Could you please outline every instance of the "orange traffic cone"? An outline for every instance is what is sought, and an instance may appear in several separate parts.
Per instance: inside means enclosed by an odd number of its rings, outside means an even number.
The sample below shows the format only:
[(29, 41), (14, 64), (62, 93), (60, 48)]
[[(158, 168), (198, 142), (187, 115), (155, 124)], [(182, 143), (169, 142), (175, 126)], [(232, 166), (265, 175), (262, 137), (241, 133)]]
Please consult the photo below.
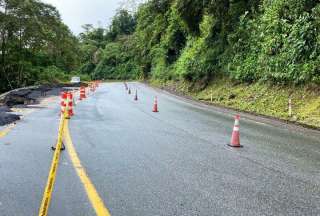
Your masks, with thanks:
[(65, 102), (66, 106), (64, 112), (65, 113), (65, 117), (66, 119), (70, 119), (71, 118), (70, 107), (70, 97), (69, 92), (64, 93), (66, 94), (66, 98)]
[(157, 97), (155, 97), (153, 109), (153, 112), (159, 112), (158, 107), (158, 102)]
[(73, 108), (73, 95), (70, 91), (68, 94), (68, 116), (71, 117), (74, 115)]
[(229, 145), (228, 143), (228, 146), (238, 148), (242, 147), (244, 146), (240, 145), (240, 125), (239, 123), (240, 119), (240, 115), (236, 115), (235, 117), (235, 121), (233, 131), (231, 141)]
[(138, 93), (136, 89), (134, 100), (137, 101), (138, 101)]
[(61, 108), (61, 115), (63, 115), (66, 109), (67, 103), (66, 104), (67, 97), (68, 97), (66, 92), (61, 92), (61, 104), (60, 102)]
[(85, 87), (81, 87), (80, 90), (80, 100), (82, 100), (86, 98), (86, 91)]

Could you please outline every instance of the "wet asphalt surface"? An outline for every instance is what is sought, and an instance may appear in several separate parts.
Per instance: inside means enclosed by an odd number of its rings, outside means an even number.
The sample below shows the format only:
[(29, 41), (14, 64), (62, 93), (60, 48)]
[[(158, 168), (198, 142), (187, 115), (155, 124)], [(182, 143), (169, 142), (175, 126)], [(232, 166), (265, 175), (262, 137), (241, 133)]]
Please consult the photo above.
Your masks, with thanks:
[[(234, 121), (232, 112), (199, 105), (137, 83), (128, 83), (132, 90), (138, 89), (139, 101), (133, 101), (133, 95), (128, 95), (122, 83), (107, 83), (100, 87), (97, 92), (76, 106), (76, 115), (70, 122), (70, 130), (73, 142), (80, 159), (95, 187), (113, 216), (130, 216), (249, 215), (320, 215), (320, 133), (309, 130), (292, 130), (282, 125), (267, 124), (244, 117), (240, 122), (241, 141), (245, 148), (233, 149), (228, 147)], [(55, 143), (59, 120), (58, 116), (59, 108), (57, 102), (26, 117), (6, 136), (0, 139), (0, 215), (8, 216), (37, 215), (53, 154), (49, 148)], [(71, 163), (67, 152), (63, 152), (54, 189), (49, 215), (79, 216), (86, 215), (95, 215), (84, 189)], [(154, 95), (159, 97), (159, 113), (152, 113)]]

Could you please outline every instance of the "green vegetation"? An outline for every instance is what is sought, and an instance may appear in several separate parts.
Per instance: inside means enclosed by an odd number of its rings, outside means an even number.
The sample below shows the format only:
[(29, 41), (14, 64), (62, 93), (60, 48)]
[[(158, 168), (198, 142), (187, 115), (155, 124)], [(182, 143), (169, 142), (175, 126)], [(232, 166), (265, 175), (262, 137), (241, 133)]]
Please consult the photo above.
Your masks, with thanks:
[[(214, 102), (239, 109), (265, 114), (287, 119), (287, 101), (290, 95), (296, 101), (297, 119), (318, 125), (317, 119), (312, 119), (320, 105), (320, 101), (317, 95), (320, 82), (320, 2), (313, 0), (205, 0), (200, 1), (188, 0), (150, 0), (140, 5), (134, 13), (119, 9), (108, 28), (96, 28), (89, 24), (84, 25), (84, 31), (77, 39), (62, 22), (58, 11), (53, 7), (38, 0), (0, 0), (0, 40), (1, 46), (0, 57), (0, 91), (35, 83), (65, 81), (78, 72), (86, 79), (146, 79), (158, 83), (187, 83), (189, 91), (197, 98), (208, 100), (208, 89), (213, 91)], [(235, 99), (229, 95), (236, 95)], [(305, 95), (301, 100), (300, 95)]]
[(133, 38), (132, 34), (135, 29), (136, 21), (133, 15), (124, 10), (120, 10), (113, 19), (109, 29), (95, 28), (91, 25), (85, 25), (84, 27), (85, 31), (80, 34), (81, 50), (85, 54), (82, 58), (83, 64), (80, 69), (81, 73), (87, 74), (91, 75), (94, 79), (136, 79), (139, 75), (139, 68), (135, 61), (135, 54), (133, 44)]
[[(94, 56), (101, 56), (90, 61), (84, 68), (98, 78), (105, 78), (128, 79), (139, 78), (146, 79), (159, 86), (176, 86), (177, 91), (193, 96), (197, 99), (206, 100), (211, 99), (211, 91), (213, 95), (213, 103), (288, 120), (297, 120), (303, 123), (320, 126), (320, 119), (319, 115), (320, 101), (317, 90), (320, 83), (320, 5), (319, 1), (301, 0), (213, 0), (196, 1), (192, 0), (149, 0), (138, 8), (137, 12), (131, 15), (123, 11), (116, 15), (110, 29), (105, 30), (104, 39), (104, 44)], [(288, 117), (288, 100), (292, 96), (296, 114), (292, 117)], [(127, 23), (129, 31), (118, 30)], [(99, 30), (91, 29), (90, 34)]]
[[(166, 80), (181, 80), (193, 82), (199, 82), (205, 85), (219, 76), (227, 77), (237, 82), (250, 83), (260, 81), (283, 85), (292, 85), (319, 84), (320, 80), (320, 2), (307, 0), (239, 0), (235, 1), (223, 0), (214, 1), (210, 0), (199, 1), (187, 0), (150, 0), (140, 6), (134, 15), (122, 10), (115, 17), (109, 29), (93, 29), (83, 34), (83, 42), (91, 48), (95, 46), (88, 62), (83, 68), (87, 72), (93, 73), (96, 77), (109, 78), (148, 78)], [(100, 58), (93, 58), (93, 56), (100, 56)], [(98, 32), (102, 34), (97, 37)]]
[(77, 70), (80, 61), (79, 56), (79, 51), (78, 40), (70, 31), (66, 25), (62, 23), (59, 13), (54, 7), (36, 0), (0, 0), (0, 92), (19, 87), (45, 82), (54, 82), (67, 81), (72, 71)]
[[(279, 86), (272, 85), (259, 82), (252, 84), (236, 84), (228, 79), (222, 78), (218, 78), (208, 84), (206, 88), (203, 89), (202, 87), (186, 81), (173, 81), (153, 80), (151, 83), (152, 85), (182, 94), (204, 102), (247, 112), (256, 113), (281, 119), (304, 124), (316, 127), (320, 127), (320, 98), (317, 90), (301, 86), (297, 87)], [(292, 116), (289, 116), (289, 97), (292, 101)]]
[[(223, 76), (240, 83), (266, 82), (278, 85), (293, 85), (320, 84), (320, 2), (307, 0), (239, 0), (235, 1), (225, 0), (205, 0), (201, 1), (185, 0), (150, 0), (140, 5), (134, 14), (124, 10), (119, 10), (108, 28), (95, 28), (91, 25), (85, 25), (83, 33), (77, 39), (62, 22), (58, 11), (53, 7), (38, 0), (0, 0), (1, 51), (0, 72), (1, 90), (47, 80), (51, 77), (62, 78), (57, 71), (68, 74), (75, 70), (96, 79), (152, 79), (184, 81), (199, 83), (205, 86), (217, 77)], [(54, 69), (51, 73), (49, 69)]]

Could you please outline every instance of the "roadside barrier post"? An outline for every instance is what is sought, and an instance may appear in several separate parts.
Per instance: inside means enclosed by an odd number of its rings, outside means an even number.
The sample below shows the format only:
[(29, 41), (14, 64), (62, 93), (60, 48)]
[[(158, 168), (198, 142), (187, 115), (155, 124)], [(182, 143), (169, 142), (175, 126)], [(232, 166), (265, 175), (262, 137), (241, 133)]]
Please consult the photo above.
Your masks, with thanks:
[(290, 96), (288, 103), (288, 111), (289, 117), (292, 117), (293, 113), (292, 112), (292, 100)]
[(235, 117), (235, 121), (233, 129), (232, 136), (230, 144), (228, 144), (228, 146), (236, 148), (244, 147), (240, 144), (240, 115), (236, 115)]

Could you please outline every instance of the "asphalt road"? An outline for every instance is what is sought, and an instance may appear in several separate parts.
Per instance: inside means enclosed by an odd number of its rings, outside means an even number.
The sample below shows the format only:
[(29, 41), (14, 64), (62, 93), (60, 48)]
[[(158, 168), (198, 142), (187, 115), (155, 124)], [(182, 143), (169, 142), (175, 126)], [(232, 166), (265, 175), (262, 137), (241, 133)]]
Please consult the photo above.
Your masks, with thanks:
[[(138, 89), (139, 101), (133, 101), (133, 95), (128, 95), (122, 83), (108, 83), (103, 85), (91, 96), (76, 106), (76, 114), (69, 124), (72, 141), (83, 166), (96, 189), (112, 216), (155, 216), (270, 215), (320, 215), (320, 136), (318, 132), (291, 127), (246, 115), (240, 121), (241, 141), (245, 148), (233, 149), (226, 145), (230, 140), (233, 124), (233, 112), (216, 108), (212, 108), (185, 100), (138, 83), (128, 83), (132, 90)], [(57, 101), (46, 108), (40, 109), (19, 122), (13, 130), (0, 140), (0, 216), (20, 216), (37, 215), (47, 178), (53, 153), (49, 149), (56, 141), (59, 121), (58, 114), (60, 109)], [(84, 185), (80, 180), (71, 162), (67, 150), (62, 153), (56, 182), (48, 215), (78, 216), (95, 215), (95, 212), (87, 196)], [(154, 95), (159, 97), (159, 113), (152, 113)]]

